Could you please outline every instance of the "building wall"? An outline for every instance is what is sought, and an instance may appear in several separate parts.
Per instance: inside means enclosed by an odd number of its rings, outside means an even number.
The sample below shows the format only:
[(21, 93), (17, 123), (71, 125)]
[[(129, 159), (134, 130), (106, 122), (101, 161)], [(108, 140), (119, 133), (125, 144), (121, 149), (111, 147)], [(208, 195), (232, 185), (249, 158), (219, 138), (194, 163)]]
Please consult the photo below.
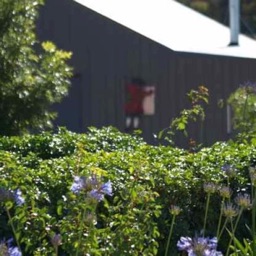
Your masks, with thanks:
[[(124, 113), (125, 94), (124, 85), (136, 76), (145, 80), (147, 84), (152, 84), (156, 86), (156, 111), (154, 116), (144, 116), (141, 124), (143, 135), (148, 142), (155, 143), (152, 135), (169, 126), (171, 120), (183, 109), (188, 106), (186, 94), (190, 89), (195, 89), (202, 84), (209, 88), (210, 94), (210, 104), (206, 108), (206, 121), (202, 128), (198, 125), (191, 125), (192, 136), (198, 141), (210, 144), (217, 140), (222, 140), (228, 138), (226, 130), (226, 111), (217, 107), (218, 100), (227, 98), (230, 92), (247, 80), (256, 80), (255, 74), (256, 61), (237, 58), (173, 52), (173, 51), (150, 40), (70, 0), (47, 0), (46, 5), (42, 8), (40, 18), (38, 22), (38, 35), (41, 40), (52, 40), (59, 47), (73, 52), (71, 64), (74, 68), (75, 77), (73, 78), (69, 96), (60, 104), (53, 107), (60, 113), (55, 125), (64, 126), (73, 131), (82, 132), (89, 126), (99, 127), (111, 125), (116, 127), (123, 131), (125, 118)], [(182, 145), (187, 143), (179, 137)]]
[[(218, 56), (214, 56), (194, 54), (189, 54), (179, 54), (179, 61), (184, 74), (188, 74), (188, 79), (185, 83), (191, 83), (195, 86), (198, 84), (204, 84), (209, 90), (210, 96), (210, 100), (209, 104), (206, 108), (206, 121), (203, 130), (203, 141), (207, 144), (211, 144), (217, 140), (225, 140), (231, 136), (227, 133), (227, 122), (226, 105), (222, 109), (218, 106), (218, 102), (222, 99), (225, 101), (232, 92), (242, 84), (247, 81), (256, 81), (256, 75), (254, 71), (256, 67), (256, 60), (250, 59), (237, 58)], [(196, 137), (200, 140), (201, 135), (197, 133)], [(179, 82), (184, 83), (184, 82), (180, 76)]]

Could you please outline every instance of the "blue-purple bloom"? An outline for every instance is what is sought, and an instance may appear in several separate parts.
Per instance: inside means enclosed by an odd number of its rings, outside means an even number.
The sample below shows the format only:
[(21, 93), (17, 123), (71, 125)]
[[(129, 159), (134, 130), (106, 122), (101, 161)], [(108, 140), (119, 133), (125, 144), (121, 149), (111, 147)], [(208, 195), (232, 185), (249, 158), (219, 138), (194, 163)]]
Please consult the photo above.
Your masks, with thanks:
[(98, 190), (95, 189), (93, 190), (89, 193), (91, 197), (95, 198), (97, 201), (102, 201), (104, 198), (104, 194), (102, 193)]
[(76, 176), (74, 177), (74, 181), (71, 187), (71, 191), (77, 194), (83, 190), (88, 193), (91, 197), (95, 198), (97, 201), (101, 201), (104, 199), (104, 195), (108, 195), (112, 196), (112, 183), (109, 181), (103, 184), (100, 184), (96, 176), (94, 175), (88, 178)]
[(16, 189), (15, 191), (4, 189), (6, 188), (0, 188), (0, 200), (4, 202), (11, 201), (15, 201), (15, 203), (19, 206), (25, 203), (25, 199), (22, 197), (22, 193), (20, 189)]
[(231, 219), (232, 218), (237, 216), (238, 214), (238, 208), (235, 206), (230, 202), (229, 202), (225, 204), (222, 209), (223, 213), (224, 216)]
[(238, 194), (238, 195), (235, 199), (237, 205), (245, 209), (249, 209), (253, 206), (252, 205), (251, 199), (249, 194), (245, 193), (246, 194)]
[(51, 238), (51, 242), (54, 247), (56, 247), (60, 246), (62, 242), (61, 235), (60, 234), (56, 234)]
[(25, 200), (22, 196), (22, 192), (19, 190), (21, 189), (17, 189), (14, 193), (14, 199), (17, 205), (19, 206), (25, 203)]
[(97, 177), (94, 175), (90, 176), (92, 177), (87, 178), (83, 176), (79, 177), (80, 176), (75, 176), (74, 179), (74, 181), (71, 187), (71, 191), (77, 194), (83, 190), (87, 192), (92, 190), (93, 188), (98, 186), (99, 184)]
[(87, 178), (83, 177), (75, 176), (74, 179), (74, 181), (71, 187), (71, 191), (75, 193), (78, 193), (84, 188), (86, 179)]
[(109, 180), (108, 182), (102, 185), (101, 185), (99, 189), (94, 189), (90, 192), (90, 196), (91, 196), (96, 199), (96, 200), (101, 201), (104, 199), (104, 195), (107, 195), (112, 196), (112, 184)]
[(9, 256), (22, 256), (22, 254), (18, 248), (19, 247), (9, 247), (8, 250)]
[(232, 177), (236, 176), (237, 171), (234, 167), (234, 166), (227, 164), (226, 164), (221, 167), (221, 168), (224, 173), (229, 177), (231, 178)]
[(229, 187), (225, 186), (223, 186), (219, 188), (219, 192), (221, 196), (221, 197), (229, 199), (231, 197), (232, 191)]
[(100, 189), (101, 192), (107, 195), (111, 196), (112, 194), (112, 184), (109, 180), (108, 182), (102, 185)]
[(13, 240), (12, 238), (6, 241), (4, 240), (0, 242), (0, 255), (13, 256), (22, 256), (22, 254), (19, 249), (18, 247), (14, 246), (12, 246)]
[(186, 251), (188, 254), (188, 256), (222, 256), (223, 254), (215, 249), (217, 249), (217, 238), (215, 237), (211, 239), (210, 238), (198, 237), (193, 238), (193, 239), (189, 237), (181, 237), (177, 244), (178, 249), (181, 251)]
[(212, 194), (216, 192), (217, 188), (216, 184), (215, 184), (211, 182), (207, 183), (205, 183), (203, 187), (204, 187), (204, 191), (208, 194)]

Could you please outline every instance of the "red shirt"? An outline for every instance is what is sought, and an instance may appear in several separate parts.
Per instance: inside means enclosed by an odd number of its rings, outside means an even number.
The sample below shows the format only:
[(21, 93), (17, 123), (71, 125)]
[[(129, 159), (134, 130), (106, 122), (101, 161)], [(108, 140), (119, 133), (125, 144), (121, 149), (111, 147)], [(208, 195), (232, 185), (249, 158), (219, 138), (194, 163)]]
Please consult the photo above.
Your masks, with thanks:
[(142, 102), (143, 104), (143, 99), (148, 95), (152, 94), (152, 91), (145, 91), (143, 87), (136, 84), (129, 84), (126, 86), (127, 100), (127, 101), (125, 105), (125, 112), (126, 114), (137, 115), (143, 114), (143, 107)]

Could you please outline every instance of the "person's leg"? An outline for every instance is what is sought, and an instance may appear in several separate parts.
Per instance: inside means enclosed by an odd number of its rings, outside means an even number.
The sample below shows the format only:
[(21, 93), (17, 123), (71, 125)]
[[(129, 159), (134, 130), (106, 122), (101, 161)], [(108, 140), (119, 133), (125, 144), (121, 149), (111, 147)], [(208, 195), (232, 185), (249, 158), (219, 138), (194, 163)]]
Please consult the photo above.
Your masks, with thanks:
[(136, 115), (133, 119), (133, 127), (134, 129), (138, 129), (139, 125), (140, 118), (137, 116)]
[(132, 117), (131, 116), (127, 116), (125, 121), (126, 123), (125, 124), (125, 128), (128, 129), (131, 127), (132, 121)]

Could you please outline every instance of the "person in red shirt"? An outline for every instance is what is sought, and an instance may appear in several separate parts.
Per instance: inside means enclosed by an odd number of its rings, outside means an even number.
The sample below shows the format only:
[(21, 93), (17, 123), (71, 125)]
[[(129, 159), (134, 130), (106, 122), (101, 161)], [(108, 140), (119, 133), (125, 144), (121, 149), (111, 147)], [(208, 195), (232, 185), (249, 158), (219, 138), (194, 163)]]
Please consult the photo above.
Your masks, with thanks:
[(140, 119), (143, 114), (143, 101), (145, 97), (153, 93), (153, 91), (147, 91), (144, 89), (145, 83), (142, 79), (136, 78), (131, 81), (131, 83), (127, 84), (126, 87), (126, 94), (127, 98), (125, 106), (126, 124), (126, 129), (127, 131), (137, 129), (139, 128)]

